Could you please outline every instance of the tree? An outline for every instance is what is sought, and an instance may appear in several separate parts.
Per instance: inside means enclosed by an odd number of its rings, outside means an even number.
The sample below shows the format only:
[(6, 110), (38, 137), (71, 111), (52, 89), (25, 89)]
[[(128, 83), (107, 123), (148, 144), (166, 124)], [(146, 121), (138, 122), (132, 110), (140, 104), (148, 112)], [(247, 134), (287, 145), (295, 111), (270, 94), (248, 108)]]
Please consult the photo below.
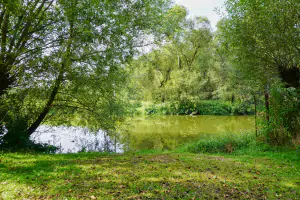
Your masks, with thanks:
[[(142, 90), (145, 95), (143, 100), (152, 100), (157, 102), (174, 101), (184, 101), (190, 99), (195, 99), (199, 98), (201, 92), (205, 92), (205, 87), (211, 85), (208, 74), (212, 53), (210, 43), (211, 45), (212, 36), (210, 24), (207, 18), (199, 17), (192, 19), (187, 19), (187, 13), (184, 7), (176, 6), (170, 10), (166, 16), (164, 32), (165, 38), (162, 44), (151, 52), (143, 55), (131, 63), (131, 68), (134, 72), (133, 79), (140, 84)], [(210, 95), (204, 95), (204, 98), (209, 98)]]
[[(16, 0), (8, 1), (2, 0), (0, 4), (1, 11), (0, 15), (1, 37), (1, 49), (0, 78), (1, 82), (0, 87), (0, 96), (2, 96), (5, 92), (14, 82), (16, 75), (11, 72), (15, 65), (26, 65), (29, 61), (28, 57), (34, 57), (40, 53), (41, 49), (47, 49), (55, 46), (56, 40), (51, 40), (46, 42), (43, 40), (45, 35), (50, 34), (53, 30), (51, 25), (56, 22), (53, 18), (52, 6), (54, 1), (48, 1), (44, 0), (41, 2), (37, 1), (22, 1)], [(47, 19), (48, 19), (47, 23), (42, 23)], [(19, 71), (17, 68), (13, 71)]]
[[(257, 73), (262, 74), (261, 71), (268, 72), (266, 79), (270, 79), (279, 73), (280, 78), (289, 86), (298, 87), (297, 80), (299, 77), (297, 71), (299, 71), (299, 37), (297, 36), (299, 33), (299, 19), (297, 10), (299, 9), (299, 1), (276, 1), (272, 0), (258, 1), (238, 1), (230, 0), (226, 3), (228, 14), (228, 19), (224, 27), (224, 34), (227, 39), (228, 50), (234, 51), (235, 55), (237, 56), (236, 61), (250, 66), (252, 67), (244, 67), (248, 69), (250, 68), (253, 73), (254, 69), (261, 70)], [(288, 76), (284, 74), (289, 72), (287, 71), (295, 71), (295, 73), (288, 78)]]
[(274, 137), (276, 141), (276, 134), (269, 130), (272, 124), (270, 109), (270, 91), (274, 88), (280, 87), (280, 82), (284, 83), (286, 87), (293, 87), (299, 89), (300, 68), (299, 51), (299, 12), (300, 4), (297, 0), (287, 1), (274, 0), (252, 1), (227, 0), (226, 7), (228, 14), (225, 21), (221, 27), (223, 40), (223, 48), (229, 55), (233, 56), (231, 61), (243, 76), (243, 78), (255, 84), (259, 90), (264, 93), (268, 137)]
[[(1, 13), (2, 39), (1, 54), (2, 60), (1, 69), (5, 84), (1, 84), (2, 110), (1, 118), (9, 132), (2, 138), (12, 143), (20, 143), (20, 137), (28, 138), (49, 116), (56, 120), (64, 118), (72, 119), (76, 118), (85, 118), (89, 120), (78, 120), (78, 125), (84, 125), (97, 129), (102, 128), (107, 129), (112, 127), (114, 123), (122, 117), (121, 109), (123, 100), (120, 95), (122, 82), (124, 82), (123, 64), (133, 56), (138, 37), (144, 33), (149, 33), (156, 30), (161, 17), (170, 5), (170, 1), (160, 0), (149, 0), (104, 2), (97, 0), (69, 1), (63, 0), (41, 1), (16, 0), (11, 2), (1, 1), (0, 5), (3, 9)], [(17, 125), (23, 122), (22, 126)], [(21, 127), (16, 130), (16, 126)]]

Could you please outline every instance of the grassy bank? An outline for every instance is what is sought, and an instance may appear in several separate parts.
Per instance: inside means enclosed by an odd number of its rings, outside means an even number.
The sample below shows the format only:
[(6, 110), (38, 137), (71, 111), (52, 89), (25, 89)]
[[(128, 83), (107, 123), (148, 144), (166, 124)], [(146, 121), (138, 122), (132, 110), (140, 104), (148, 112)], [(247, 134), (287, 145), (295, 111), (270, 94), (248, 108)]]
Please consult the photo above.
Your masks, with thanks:
[(245, 151), (249, 153), (254, 152), (261, 152), (270, 151), (272, 152), (277, 151), (277, 148), (264, 143), (258, 141), (255, 135), (251, 132), (247, 133), (240, 134), (232, 134), (230, 133), (218, 135), (211, 135), (204, 138), (198, 141), (189, 143), (185, 145), (179, 150), (183, 152), (200, 153), (232, 153), (243, 152)]
[(184, 152), (164, 152), (130, 153), (122, 155), (111, 155), (95, 153), (88, 153), (57, 155), (29, 154), (14, 154), (8, 153), (0, 155), (0, 199), (126, 199), (145, 199), (149, 198), (162, 199), (297, 199), (300, 195), (300, 160), (296, 150), (286, 151), (249, 152), (245, 154), (235, 150), (232, 154), (224, 153), (213, 154), (209, 153), (201, 153), (195, 154)]
[(152, 104), (148, 102), (142, 102), (141, 104), (137, 104), (139, 113), (143, 113), (147, 115), (151, 115), (155, 114), (162, 115), (188, 115), (192, 114), (197, 115), (245, 115), (254, 114), (254, 106), (249, 103), (245, 102), (240, 102), (232, 103), (227, 101), (209, 100), (202, 100), (204, 101), (194, 102), (189, 101), (185, 102), (169, 102), (158, 104)]

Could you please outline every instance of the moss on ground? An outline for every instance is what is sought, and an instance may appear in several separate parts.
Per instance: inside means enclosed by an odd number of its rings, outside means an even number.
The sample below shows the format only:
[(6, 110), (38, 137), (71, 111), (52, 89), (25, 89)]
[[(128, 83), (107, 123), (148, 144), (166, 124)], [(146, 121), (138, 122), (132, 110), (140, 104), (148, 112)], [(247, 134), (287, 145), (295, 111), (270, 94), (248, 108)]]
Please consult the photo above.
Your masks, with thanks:
[(264, 155), (250, 156), (223, 154), (225, 155), (178, 153), (168, 153), (109, 155), (94, 153), (68, 154), (62, 155), (24, 154), (0, 154), (0, 199), (297, 199), (300, 195), (300, 164), (298, 159), (291, 160), (287, 157), (277, 155), (269, 157)]

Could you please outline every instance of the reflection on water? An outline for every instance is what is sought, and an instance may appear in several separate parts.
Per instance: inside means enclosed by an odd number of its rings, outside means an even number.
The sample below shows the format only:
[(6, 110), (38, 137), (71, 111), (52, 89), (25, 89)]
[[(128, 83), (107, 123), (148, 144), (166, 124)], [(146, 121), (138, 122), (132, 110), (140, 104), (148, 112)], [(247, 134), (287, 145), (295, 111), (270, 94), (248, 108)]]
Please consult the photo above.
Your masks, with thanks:
[(249, 132), (250, 131), (254, 132), (254, 116), (153, 116), (146, 118), (137, 118), (131, 121), (131, 125), (128, 130), (120, 133), (121, 141), (115, 141), (113, 137), (108, 136), (105, 131), (100, 131), (95, 134), (84, 128), (72, 127), (57, 127), (41, 126), (38, 130), (32, 137), (36, 142), (47, 143), (61, 148), (58, 153), (64, 153), (84, 151), (103, 152), (116, 152), (121, 153), (124, 151), (133, 150), (137, 150), (166, 149), (164, 150), (174, 149), (185, 143), (195, 141), (204, 136), (217, 134), (232, 133), (238, 134), (245, 131)]
[(90, 132), (87, 128), (73, 127), (59, 127), (41, 126), (31, 137), (31, 139), (37, 142), (42, 143), (46, 143), (60, 148), (57, 153), (70, 153), (83, 152), (81, 151), (88, 152), (114, 152), (121, 153), (123, 152), (121, 144), (115, 144), (107, 134), (107, 133), (103, 131), (99, 131), (95, 133)]
[(247, 131), (254, 131), (254, 116), (155, 116), (144, 119), (145, 118), (138, 118), (133, 121), (131, 130), (129, 131), (128, 140), (130, 149), (146, 150), (153, 149), (173, 149), (184, 143), (195, 141), (206, 135), (211, 135), (229, 133), (234, 133), (238, 134)]

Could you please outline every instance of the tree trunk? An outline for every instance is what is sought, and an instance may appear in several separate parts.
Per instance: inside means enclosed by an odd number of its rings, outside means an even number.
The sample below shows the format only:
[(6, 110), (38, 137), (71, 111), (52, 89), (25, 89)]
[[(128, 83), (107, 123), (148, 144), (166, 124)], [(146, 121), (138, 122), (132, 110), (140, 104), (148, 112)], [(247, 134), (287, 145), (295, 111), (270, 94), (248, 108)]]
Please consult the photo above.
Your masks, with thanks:
[(8, 88), (11, 83), (9, 75), (9, 69), (6, 63), (7, 51), (7, 47), (6, 49), (7, 44), (7, 40), (9, 21), (9, 15), (10, 17), (9, 11), (6, 11), (6, 13), (4, 9), (3, 14), (3, 25), (2, 23), (0, 24), (1, 32), (1, 45), (0, 68), (0, 96), (2, 96)]
[(43, 110), (38, 117), (34, 122), (34, 123), (28, 128), (27, 133), (29, 137), (33, 132), (35, 132), (39, 125), (41, 124), (48, 113), (50, 111), (52, 103), (53, 103), (57, 94), (61, 83), (63, 78), (64, 70), (64, 68), (66, 67), (62, 66), (62, 70), (61, 70), (59, 75), (57, 79), (56, 80), (55, 84), (48, 101), (46, 105)]
[(266, 119), (269, 127), (270, 117), (270, 110), (269, 106), (270, 108), (269, 98), (269, 94), (267, 90), (265, 92), (265, 101), (266, 115)]
[(258, 137), (258, 133), (257, 120), (257, 99), (255, 95), (254, 97), (254, 105), (255, 119), (255, 133), (256, 137)]
[(63, 80), (64, 73), (66, 69), (71, 63), (71, 58), (70, 60), (71, 54), (71, 49), (73, 36), (74, 30), (74, 23), (72, 19), (69, 19), (70, 24), (70, 28), (69, 32), (70, 36), (67, 45), (66, 54), (64, 58), (63, 59), (61, 68), (58, 76), (56, 80), (52, 91), (48, 101), (47, 102), (43, 110), (39, 115), (38, 117), (27, 130), (27, 133), (29, 136), (36, 131), (36, 130), (40, 125), (43, 121), (50, 110), (51, 108), (51, 106), (54, 101), (60, 87), (61, 83)]
[(178, 58), (178, 68), (181, 69), (182, 69), (182, 65), (181, 60), (179, 55)]
[(8, 88), (11, 83), (12, 85), (12, 82), (9, 76), (9, 72), (7, 68), (4, 64), (0, 64), (0, 98), (3, 95)]
[(232, 94), (231, 99), (231, 100), (232, 105), (235, 101), (235, 96), (236, 95)]

